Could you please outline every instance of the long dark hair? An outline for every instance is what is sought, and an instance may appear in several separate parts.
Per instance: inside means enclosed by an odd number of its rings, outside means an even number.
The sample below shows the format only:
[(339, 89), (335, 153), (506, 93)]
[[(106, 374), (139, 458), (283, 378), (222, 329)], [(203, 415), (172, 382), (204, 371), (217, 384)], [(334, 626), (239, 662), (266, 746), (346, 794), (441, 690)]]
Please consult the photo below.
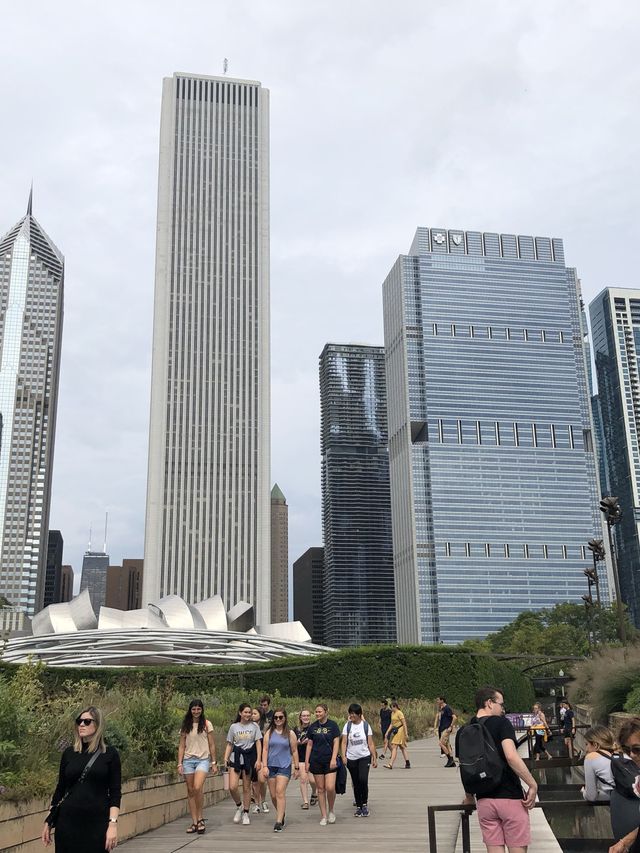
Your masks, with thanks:
[(239, 705), (238, 709), (238, 713), (236, 718), (233, 723), (239, 723), (241, 720), (241, 713), (244, 709), (249, 708), (253, 709), (250, 703), (246, 702), (244, 702)]
[(181, 734), (189, 734), (192, 730), (194, 722), (192, 711), (194, 707), (202, 707), (202, 713), (198, 720), (198, 734), (206, 730), (206, 720), (203, 700), (196, 698), (191, 700), (188, 710), (185, 715), (180, 730)]
[(275, 714), (283, 714), (284, 718), (283, 728), (282, 732), (283, 736), (288, 737), (290, 730), (288, 724), (288, 718), (286, 710), (282, 707), (274, 709), (273, 718), (272, 716), (268, 730), (269, 734), (270, 733), (276, 730)]

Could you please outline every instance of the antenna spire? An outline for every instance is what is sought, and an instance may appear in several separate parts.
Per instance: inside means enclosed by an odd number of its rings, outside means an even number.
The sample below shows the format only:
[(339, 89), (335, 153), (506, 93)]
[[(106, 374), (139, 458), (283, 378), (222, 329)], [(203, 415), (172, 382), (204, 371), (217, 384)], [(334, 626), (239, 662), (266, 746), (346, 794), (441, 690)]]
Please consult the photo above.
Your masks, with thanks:
[(107, 540), (108, 518), (108, 510), (105, 514), (105, 523), (104, 542), (104, 546), (103, 553), (106, 554), (107, 552)]
[(223, 75), (226, 75), (228, 70), (228, 59), (226, 58), (224, 58), (223, 65)]
[(88, 547), (88, 551), (91, 552), (92, 538), (92, 527), (90, 524), (89, 531), (89, 536)]
[(32, 211), (33, 189), (33, 182), (32, 180), (29, 196), (27, 208), (27, 215), (31, 216), (32, 215)]

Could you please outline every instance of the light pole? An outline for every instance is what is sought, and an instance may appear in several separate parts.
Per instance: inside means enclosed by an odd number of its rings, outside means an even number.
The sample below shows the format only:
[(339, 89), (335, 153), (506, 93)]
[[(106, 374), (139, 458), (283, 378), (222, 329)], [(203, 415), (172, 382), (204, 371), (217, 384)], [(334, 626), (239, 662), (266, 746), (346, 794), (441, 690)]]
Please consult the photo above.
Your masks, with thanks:
[[(591, 653), (592, 647), (592, 618), (591, 609), (593, 606), (593, 599), (590, 591), (587, 595), (582, 595), (582, 600), (584, 601), (587, 627), (587, 633), (589, 650)], [(594, 632), (593, 643), (595, 646), (595, 634)]]
[(612, 533), (612, 527), (621, 521), (622, 513), (617, 497), (609, 496), (604, 496), (600, 502), (600, 510), (604, 514), (607, 525), (608, 538), (611, 557), (616, 597), (617, 624), (619, 640), (624, 644), (626, 643), (626, 631), (624, 621), (623, 603), (621, 599), (617, 560)]

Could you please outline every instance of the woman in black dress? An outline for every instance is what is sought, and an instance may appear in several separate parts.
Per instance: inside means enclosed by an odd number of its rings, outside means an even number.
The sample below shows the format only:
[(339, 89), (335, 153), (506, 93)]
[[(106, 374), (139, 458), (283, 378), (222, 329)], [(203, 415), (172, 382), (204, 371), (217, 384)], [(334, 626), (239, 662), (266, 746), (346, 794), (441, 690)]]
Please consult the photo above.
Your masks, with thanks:
[[(75, 738), (73, 747), (68, 747), (64, 752), (61, 759), (58, 783), (52, 799), (52, 810), (47, 817), (42, 833), (43, 845), (48, 846), (54, 837), (56, 853), (102, 853), (113, 850), (117, 844), (117, 822), (120, 808), (121, 792), (121, 777), (120, 758), (116, 749), (105, 744), (103, 733), (104, 729), (104, 717), (100, 710), (92, 706), (83, 711), (75, 720)], [(94, 761), (81, 782), (82, 772), (95, 755)], [(55, 818), (52, 813), (59, 804)], [(55, 819), (55, 832), (51, 831)]]

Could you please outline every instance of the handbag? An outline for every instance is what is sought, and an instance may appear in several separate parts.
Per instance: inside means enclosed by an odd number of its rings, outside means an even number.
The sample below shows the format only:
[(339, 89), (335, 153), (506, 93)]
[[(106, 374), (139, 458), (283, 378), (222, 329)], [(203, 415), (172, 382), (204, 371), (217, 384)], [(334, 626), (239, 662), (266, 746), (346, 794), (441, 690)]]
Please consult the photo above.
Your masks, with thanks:
[(100, 753), (100, 750), (96, 750), (91, 757), (85, 766), (80, 776), (76, 782), (69, 787), (61, 798), (57, 803), (51, 805), (50, 811), (46, 821), (51, 828), (55, 827), (59, 816), (60, 807), (64, 801), (69, 795), (74, 786), (83, 783), (90, 769), (97, 759)]

